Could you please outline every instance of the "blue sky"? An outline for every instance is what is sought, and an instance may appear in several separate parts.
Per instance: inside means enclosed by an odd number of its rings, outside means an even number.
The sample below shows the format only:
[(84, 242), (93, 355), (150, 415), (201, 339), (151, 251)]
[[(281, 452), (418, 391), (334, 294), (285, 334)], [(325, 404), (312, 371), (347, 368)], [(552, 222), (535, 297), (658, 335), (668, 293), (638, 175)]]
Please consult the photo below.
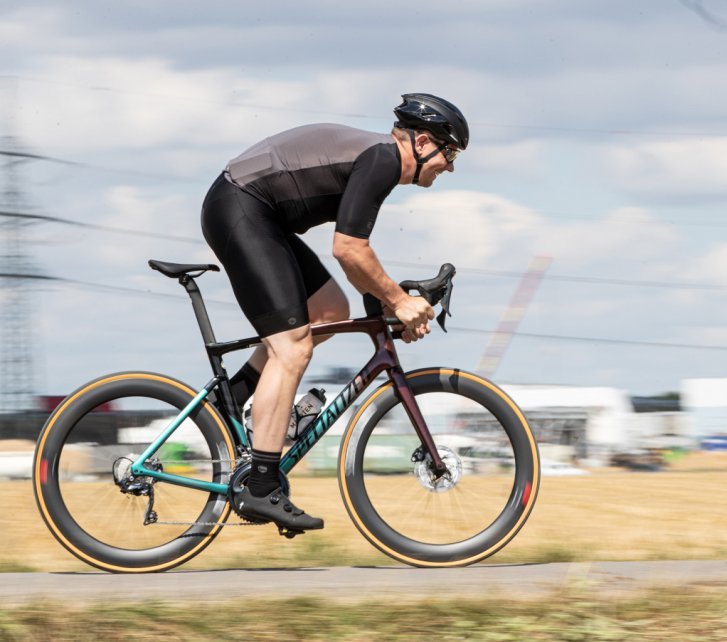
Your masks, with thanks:
[[(48, 223), (24, 227), (25, 246), (37, 272), (87, 285), (58, 282), (30, 286), (36, 387), (40, 393), (61, 394), (106, 371), (141, 368), (166, 372), (200, 386), (208, 371), (189, 305), (180, 287), (146, 268), (147, 258), (186, 262), (215, 260), (200, 238), (199, 208), (208, 186), (228, 160), (265, 135), (308, 122), (335, 122), (377, 131), (389, 131), (401, 92), (422, 91), (443, 95), (460, 106), (470, 121), (473, 141), (451, 175), (440, 177), (432, 189), (398, 186), (383, 206), (371, 243), (394, 279), (430, 277), (445, 260), (458, 266), (450, 334), (434, 331), (425, 341), (402, 350), (404, 366), (449, 365), (475, 369), (523, 274), (535, 256), (551, 256), (551, 264), (494, 376), (500, 382), (615, 386), (639, 395), (678, 389), (684, 378), (723, 376), (727, 344), (727, 248), (724, 218), (727, 190), (727, 3), (718, 1), (461, 0), (443, 4), (423, 0), (408, 12), (389, 3), (283, 2), (268, 3), (54, 2), (0, 3), (0, 135), (14, 137), (24, 151), (76, 163), (32, 161), (16, 167), (24, 198), (16, 210), (143, 233), (147, 236)], [(251, 335), (222, 275), (207, 275), (200, 280), (219, 339)], [(367, 339), (342, 338), (323, 347), (310, 366), (313, 374), (333, 365), (360, 365), (366, 357)], [(330, 255), (332, 228), (326, 225), (305, 235), (337, 279), (346, 280)], [(363, 311), (353, 289), (347, 287), (356, 313)]]

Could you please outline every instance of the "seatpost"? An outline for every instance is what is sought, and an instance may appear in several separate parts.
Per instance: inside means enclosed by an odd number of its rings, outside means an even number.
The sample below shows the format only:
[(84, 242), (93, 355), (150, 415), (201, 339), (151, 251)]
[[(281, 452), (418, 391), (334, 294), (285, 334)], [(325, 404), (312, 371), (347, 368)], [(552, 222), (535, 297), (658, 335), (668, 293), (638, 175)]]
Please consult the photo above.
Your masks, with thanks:
[(179, 282), (185, 289), (189, 295), (200, 330), (204, 341), (207, 345), (216, 342), (215, 336), (202, 297), (201, 293), (194, 279), (190, 275), (186, 274), (179, 278)]
[[(209, 385), (223, 380), (228, 380), (221, 356), (213, 353), (209, 346), (216, 343), (216, 339), (211, 324), (201, 293), (194, 279), (189, 274), (185, 274), (179, 278), (179, 282), (185, 289), (190, 297), (196, 318), (204, 341), (215, 378), (208, 385), (208, 393), (211, 389)], [(216, 393), (220, 399), (225, 412), (231, 417), (240, 418), (240, 411), (228, 385), (219, 387)]]

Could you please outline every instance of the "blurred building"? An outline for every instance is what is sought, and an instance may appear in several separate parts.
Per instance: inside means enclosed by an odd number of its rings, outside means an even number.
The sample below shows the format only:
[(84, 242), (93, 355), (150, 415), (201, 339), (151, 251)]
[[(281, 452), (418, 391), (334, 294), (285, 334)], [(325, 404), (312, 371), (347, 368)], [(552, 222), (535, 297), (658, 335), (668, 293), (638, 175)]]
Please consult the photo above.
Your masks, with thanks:
[(681, 393), (682, 405), (685, 411), (689, 434), (704, 450), (727, 450), (727, 378), (704, 378), (700, 379), (687, 379), (682, 382)]
[[(660, 467), (657, 453), (667, 450), (727, 449), (727, 383), (726, 379), (685, 379), (679, 398), (632, 397), (625, 391), (616, 388), (532, 385), (507, 385), (505, 390), (523, 410), (537, 438), (545, 474), (567, 474), (575, 468), (616, 464), (634, 468), (651, 469)], [(36, 410), (17, 413), (0, 413), (0, 454), (13, 439), (13, 453), (0, 458), (0, 477), (28, 477), (34, 443), (48, 415), (61, 401), (61, 397), (39, 397)], [(147, 443), (167, 419), (151, 409), (123, 410), (108, 404), (98, 408), (88, 428), (77, 436), (83, 441), (105, 445), (140, 441)], [(435, 395), (423, 401), (422, 409), (435, 436), (447, 434), (449, 442), (456, 449), (471, 449), (478, 438), (477, 432), (484, 434), (482, 426), (473, 426), (465, 408), (457, 407), (457, 399), (437, 399)], [(376, 437), (381, 469), (391, 471), (407, 465), (416, 446), (404, 413), (377, 426)], [(330, 474), (336, 470), (340, 438), (353, 412), (349, 409), (306, 457), (305, 465), (313, 473)], [(330, 375), (312, 376), (304, 381), (301, 393), (313, 384), (326, 389), (331, 402), (354, 373), (337, 370)], [(447, 427), (456, 426), (460, 436), (455, 436)], [(25, 443), (25, 449), (18, 449), (17, 441)]]

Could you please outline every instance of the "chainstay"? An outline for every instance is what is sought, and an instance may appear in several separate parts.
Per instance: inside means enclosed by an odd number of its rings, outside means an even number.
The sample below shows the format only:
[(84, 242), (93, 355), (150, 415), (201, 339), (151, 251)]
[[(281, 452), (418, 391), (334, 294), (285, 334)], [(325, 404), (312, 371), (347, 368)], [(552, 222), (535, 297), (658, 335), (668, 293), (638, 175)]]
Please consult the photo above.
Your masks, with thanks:
[[(156, 521), (148, 525), (169, 525), (200, 526), (211, 527), (218, 526), (222, 527), (231, 526), (264, 526), (269, 523), (239, 522), (200, 522), (178, 521)], [(189, 460), (184, 460), (184, 463), (227, 463), (236, 465), (240, 463), (240, 459), (235, 460), (221, 459), (191, 459)], [(176, 460), (160, 461), (161, 464), (175, 464), (180, 462)]]

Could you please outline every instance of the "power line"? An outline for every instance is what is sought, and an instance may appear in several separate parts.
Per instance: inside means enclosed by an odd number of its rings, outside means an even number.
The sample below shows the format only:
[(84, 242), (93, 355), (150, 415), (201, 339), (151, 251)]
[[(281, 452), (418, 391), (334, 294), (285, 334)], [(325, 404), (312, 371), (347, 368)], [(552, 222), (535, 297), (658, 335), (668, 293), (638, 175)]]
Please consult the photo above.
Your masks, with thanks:
[[(630, 287), (642, 287), (663, 289), (709, 291), (723, 291), (727, 290), (725, 286), (675, 281), (656, 281), (550, 274), (545, 275), (544, 279), (549, 281)], [(15, 212), (0, 211), (0, 217), (8, 217), (36, 221), (62, 224), (100, 231), (200, 245), (204, 244), (200, 238), (188, 237), (87, 223), (59, 217), (44, 215)], [(522, 271), (507, 271), (468, 267), (464, 266), (456, 268), (460, 273), (502, 278), (522, 278)], [(438, 270), (440, 266), (433, 264), (408, 262), (393, 260), (383, 260), (386, 265), (409, 268)], [(331, 261), (335, 260), (332, 255), (325, 255), (320, 258)]]
[[(569, 335), (559, 335), (536, 333), (529, 333), (517, 331), (511, 334), (516, 337), (540, 340), (589, 343), (675, 349), (708, 350), (727, 351), (727, 346), (719, 345), (691, 344), (675, 342), (660, 342), (602, 337), (593, 337)], [(19, 273), (0, 273), (0, 278), (30, 279), (48, 281), (62, 285), (67, 285), (124, 294), (151, 296), (169, 298), (177, 300), (188, 300), (186, 296), (127, 287), (102, 284), (91, 282), (43, 275)], [(497, 330), (471, 328), (449, 325), (448, 329), (455, 332), (459, 332), (479, 334), (494, 334)], [(206, 298), (205, 303), (237, 308), (237, 304), (233, 302)]]
[[(673, 281), (656, 281), (548, 274), (543, 278), (548, 281), (631, 287), (642, 287), (663, 289), (709, 291), (726, 291), (727, 287), (718, 285)], [(204, 244), (200, 238), (188, 237), (87, 223), (64, 218), (45, 215), (0, 211), (0, 217), (9, 217), (33, 221), (63, 224), (100, 231), (200, 245)], [(507, 271), (468, 267), (457, 267), (458, 272), (465, 274), (472, 274), (500, 278), (522, 278), (522, 271)], [(383, 260), (386, 265), (409, 268), (438, 270), (440, 266), (432, 264), (408, 262), (393, 260)], [(325, 255), (320, 258), (330, 261), (335, 261), (333, 255)]]
[(8, 150), (0, 150), (0, 155), (7, 157), (22, 158), (27, 159), (51, 161), (56, 163), (72, 165), (83, 166), (82, 163), (41, 155)]
[(45, 280), (54, 281), (62, 281), (65, 280), (58, 277), (28, 272), (6, 272), (0, 271), (0, 278), (11, 279)]
[(723, 32), (727, 31), (727, 22), (707, 10), (703, 5), (701, 0), (680, 0), (681, 4), (693, 12), (708, 24), (717, 30)]
[[(674, 281), (665, 282), (660, 281), (635, 280), (580, 276), (560, 275), (547, 273), (543, 280), (604, 285), (610, 285), (634, 287), (646, 287), (655, 288), (718, 291), (727, 290), (726, 286)], [(509, 278), (522, 278), (522, 271), (491, 270), (487, 269), (457, 266), (458, 273), (479, 274), (479, 275)], [(410, 268), (438, 270), (441, 266), (433, 264), (406, 262), (385, 259), (381, 261), (387, 265)]]
[[(38, 274), (30, 274), (22, 272), (0, 272), (0, 278), (10, 279), (48, 281), (54, 284), (75, 286), (109, 292), (132, 295), (136, 296), (141, 295), (168, 298), (179, 300), (188, 300), (188, 296), (173, 294), (123, 286), (117, 286), (67, 278)], [(225, 301), (209, 298), (205, 298), (205, 303), (234, 307), (238, 307), (237, 303), (229, 301)]]
[[(659, 342), (610, 338), (598, 337), (590, 337), (566, 335), (557, 335), (533, 333), (515, 332), (512, 334), (517, 337), (556, 341), (579, 342), (594, 343), (616, 345), (627, 345), (645, 347), (668, 348), (718, 351), (727, 351), (727, 346), (717, 345), (690, 344), (671, 342)], [(484, 330), (454, 326), (448, 326), (449, 330), (468, 333), (485, 334), (492, 334), (494, 330)]]
[[(703, 220), (663, 219), (661, 218), (656, 222), (671, 225), (687, 227), (727, 227), (727, 222), (723, 221), (711, 221)], [(600, 222), (592, 216), (555, 212), (548, 212), (538, 211), (538, 214), (547, 219), (553, 219), (566, 221), (571, 220), (584, 221), (593, 223)], [(609, 223), (613, 222), (626, 223), (630, 220), (628, 216), (621, 214), (609, 216)]]
[(83, 222), (53, 216), (15, 212), (0, 211), (0, 216), (5, 217), (23, 219), (30, 221), (47, 222), (63, 224), (78, 227), (122, 234), (182, 242), (196, 244), (202, 244), (201, 238), (187, 237), (123, 228)]
[(177, 182), (189, 182), (188, 178), (163, 174), (133, 170), (116, 168), (70, 160), (44, 155), (13, 151), (11, 150), (0, 150), (0, 156), (42, 161), (88, 169), (98, 170), (108, 172), (131, 175), (148, 178), (162, 179)]

